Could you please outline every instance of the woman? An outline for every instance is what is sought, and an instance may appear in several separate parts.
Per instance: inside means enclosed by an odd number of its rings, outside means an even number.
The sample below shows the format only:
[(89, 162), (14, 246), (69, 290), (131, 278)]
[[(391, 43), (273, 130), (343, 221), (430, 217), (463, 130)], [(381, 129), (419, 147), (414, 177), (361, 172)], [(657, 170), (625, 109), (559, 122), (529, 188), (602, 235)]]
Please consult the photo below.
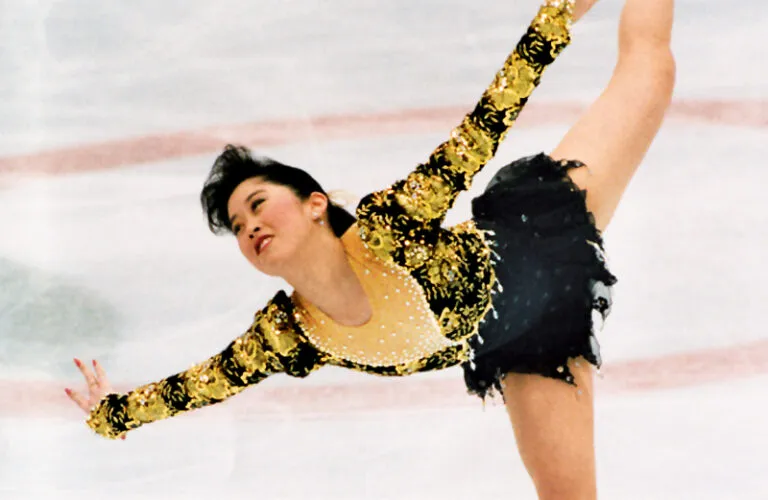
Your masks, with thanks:
[(66, 389), (69, 395), (88, 415), (88, 425), (101, 435), (115, 439), (146, 423), (219, 402), (278, 372), (301, 378), (328, 364), (376, 374), (396, 376), (462, 365), (469, 391), (483, 397), (494, 389), (501, 392), (515, 431), (520, 453), (542, 499), (596, 498), (593, 432), (592, 366), (601, 363), (590, 317), (594, 310), (607, 314), (610, 305), (609, 288), (616, 280), (604, 265), (601, 239), (623, 192), (657, 132), (670, 99), (674, 82), (674, 63), (670, 47), (674, 0), (626, 0), (620, 23), (618, 64), (608, 87), (551, 153), (520, 159), (501, 169), (480, 197), (473, 201), (473, 220), (445, 229), (440, 224), (457, 196), (489, 160), (538, 83), (542, 73), (570, 41), (569, 24), (589, 9), (593, 1), (548, 0), (475, 108), (423, 165), (389, 188), (366, 196), (357, 207), (356, 218), (330, 202), (325, 192), (307, 173), (266, 159), (254, 160), (244, 148), (228, 146), (214, 165), (201, 196), (211, 229), (234, 232), (243, 255), (261, 272), (282, 278), (295, 289), (291, 297), (281, 291), (256, 315), (249, 330), (212, 358), (186, 371), (121, 395), (112, 393), (102, 367), (94, 361), (94, 372), (76, 360), (90, 388), (87, 397)]

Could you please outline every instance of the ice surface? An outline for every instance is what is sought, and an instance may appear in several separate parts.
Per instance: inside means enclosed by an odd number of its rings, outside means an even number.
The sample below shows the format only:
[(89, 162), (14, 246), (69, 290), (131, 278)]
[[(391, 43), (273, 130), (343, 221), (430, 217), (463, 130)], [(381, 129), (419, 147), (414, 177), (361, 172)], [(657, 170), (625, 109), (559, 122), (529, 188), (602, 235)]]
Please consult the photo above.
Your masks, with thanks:
[[(264, 154), (308, 168), (327, 186), (364, 194), (404, 175), (444, 139), (456, 119), (471, 108), (537, 8), (537, 2), (360, 0), (302, 1), (4, 1), (0, 1), (0, 354), (0, 499), (56, 498), (461, 499), (535, 498), (502, 406), (482, 406), (463, 394), (458, 370), (388, 381), (328, 368), (301, 382), (278, 376), (222, 405), (146, 427), (118, 444), (93, 437), (62, 389), (80, 382), (70, 359), (99, 357), (117, 384), (126, 388), (168, 375), (214, 353), (249, 325), (253, 313), (282, 283), (258, 276), (240, 256), (232, 239), (211, 237), (201, 215), (197, 195), (221, 140), (247, 141)], [(597, 448), (601, 497), (626, 499), (767, 499), (768, 336), (763, 319), (768, 296), (767, 213), (768, 71), (763, 63), (768, 6), (760, 1), (678, 0), (675, 40), (678, 74), (675, 105), (605, 237), (612, 270), (620, 277), (614, 310), (601, 337), (606, 368), (597, 385)], [(581, 108), (597, 96), (609, 77), (616, 54), (616, 23), (621, 1), (603, 2), (575, 29), (574, 43), (547, 75), (517, 127), (468, 195), (462, 196), (449, 222), (467, 218), (470, 198), (505, 160), (552, 148)], [(63, 162), (69, 165), (66, 175), (54, 173)]]

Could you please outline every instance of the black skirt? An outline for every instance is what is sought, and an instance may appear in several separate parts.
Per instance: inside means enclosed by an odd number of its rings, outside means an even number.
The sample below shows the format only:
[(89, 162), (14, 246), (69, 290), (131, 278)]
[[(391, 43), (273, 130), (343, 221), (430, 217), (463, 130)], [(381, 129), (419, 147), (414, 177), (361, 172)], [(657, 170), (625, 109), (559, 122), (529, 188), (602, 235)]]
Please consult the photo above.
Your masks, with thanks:
[(566, 361), (571, 358), (582, 357), (599, 368), (601, 362), (599, 346), (594, 334), (593, 313), (599, 313), (604, 321), (611, 308), (610, 288), (617, 280), (607, 269), (601, 236), (585, 203), (586, 193), (573, 183), (567, 173), (571, 169), (583, 167), (582, 163), (571, 161), (556, 162), (544, 153), (518, 160), (500, 169), (480, 196), (472, 201), (473, 218), (480, 229), (487, 230), (496, 255), (495, 266), (499, 286), (493, 298), (493, 308), (479, 328), (478, 335), (471, 340), (474, 353), (473, 361), (463, 364), (465, 382), (469, 391), (483, 398), (495, 389), (501, 393), (500, 379), (508, 372), (534, 374), (574, 383)]

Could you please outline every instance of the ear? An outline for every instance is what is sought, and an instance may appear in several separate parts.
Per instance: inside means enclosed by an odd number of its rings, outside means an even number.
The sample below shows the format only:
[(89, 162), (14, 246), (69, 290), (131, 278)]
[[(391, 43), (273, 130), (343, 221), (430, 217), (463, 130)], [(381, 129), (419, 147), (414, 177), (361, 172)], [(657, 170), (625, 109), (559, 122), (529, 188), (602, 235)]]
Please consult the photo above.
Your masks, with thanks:
[(324, 215), (328, 207), (329, 201), (327, 196), (319, 192), (313, 192), (305, 202), (305, 206), (308, 208), (310, 217), (315, 219), (315, 213), (318, 218), (324, 218)]

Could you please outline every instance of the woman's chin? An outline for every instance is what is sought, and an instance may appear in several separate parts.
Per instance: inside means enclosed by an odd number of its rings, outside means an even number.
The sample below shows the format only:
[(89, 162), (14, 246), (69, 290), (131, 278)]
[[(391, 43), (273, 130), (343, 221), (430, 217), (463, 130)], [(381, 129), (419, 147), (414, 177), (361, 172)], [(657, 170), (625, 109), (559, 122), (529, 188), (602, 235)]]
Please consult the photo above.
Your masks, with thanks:
[(251, 262), (256, 269), (263, 274), (275, 277), (282, 277), (283, 274), (282, 270), (285, 268), (285, 264), (276, 259), (272, 258), (273, 256), (259, 256)]

